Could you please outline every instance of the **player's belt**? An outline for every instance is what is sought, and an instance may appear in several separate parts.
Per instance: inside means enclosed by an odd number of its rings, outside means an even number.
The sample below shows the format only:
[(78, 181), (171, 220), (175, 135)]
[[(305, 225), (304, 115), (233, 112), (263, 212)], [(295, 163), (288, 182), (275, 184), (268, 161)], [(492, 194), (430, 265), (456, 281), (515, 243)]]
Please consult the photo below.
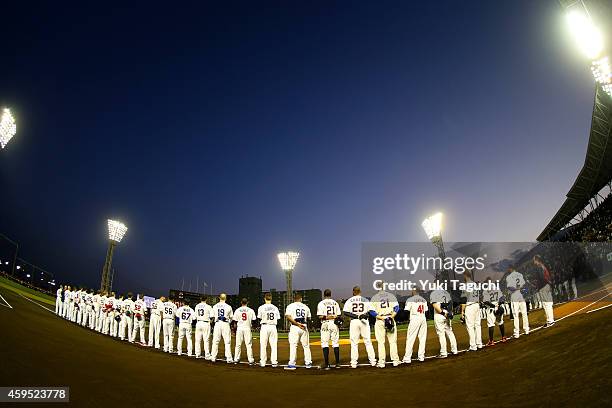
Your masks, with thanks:
[(210, 323), (210, 321), (208, 320), (198, 320), (198, 324), (200, 322)]
[(275, 323), (260, 323), (263, 325), (275, 325)]

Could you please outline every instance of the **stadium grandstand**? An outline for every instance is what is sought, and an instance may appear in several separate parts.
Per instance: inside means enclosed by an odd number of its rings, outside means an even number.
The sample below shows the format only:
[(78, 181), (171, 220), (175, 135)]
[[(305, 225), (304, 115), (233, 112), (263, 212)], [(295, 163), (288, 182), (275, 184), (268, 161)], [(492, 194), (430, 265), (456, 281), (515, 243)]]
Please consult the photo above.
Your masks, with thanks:
[(574, 183), (567, 194), (565, 202), (537, 238), (538, 241), (574, 241), (597, 242), (612, 240), (612, 163), (612, 99), (601, 87), (597, 86), (595, 97), (589, 138), (585, 162)]

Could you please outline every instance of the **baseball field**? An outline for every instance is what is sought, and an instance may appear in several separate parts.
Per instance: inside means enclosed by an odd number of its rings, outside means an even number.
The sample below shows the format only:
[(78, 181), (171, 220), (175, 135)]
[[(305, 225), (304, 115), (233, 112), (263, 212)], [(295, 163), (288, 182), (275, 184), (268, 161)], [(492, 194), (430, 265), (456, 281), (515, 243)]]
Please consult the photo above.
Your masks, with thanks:
[[(463, 353), (443, 360), (428, 358), (425, 362), (380, 369), (363, 366), (356, 369), (345, 368), (330, 370), (304, 369), (288, 372), (280, 368), (264, 368), (205, 361), (168, 354), (109, 338), (56, 317), (49, 299), (14, 285), (0, 284), (0, 320), (2, 324), (0, 386), (69, 386), (71, 403), (76, 406), (105, 407), (138, 405), (143, 406), (296, 406), (396, 405), (399, 400), (409, 405), (449, 407), (458, 404), (476, 407), (527, 406), (586, 406), (611, 406), (608, 368), (612, 362), (612, 336), (609, 323), (612, 318), (611, 298), (607, 296), (612, 285), (612, 277), (603, 286), (574, 301), (557, 306), (554, 313), (559, 322), (551, 328), (539, 329), (544, 319), (541, 310), (530, 314), (531, 334), (472, 353)], [(439, 348), (437, 336), (430, 326), (427, 343), (427, 356), (434, 356)], [(461, 351), (467, 347), (467, 333), (463, 326), (456, 324), (454, 329)], [(288, 358), (288, 343), (279, 339), (279, 361), (285, 364)], [(322, 364), (320, 348), (312, 344), (314, 365)], [(398, 344), (402, 357), (405, 343), (405, 330), (400, 330)], [(341, 356), (345, 364), (348, 360), (349, 345), (341, 345)], [(506, 333), (512, 333), (512, 322), (506, 319)], [(364, 348), (360, 345), (361, 363), (366, 363)], [(253, 344), (256, 359), (259, 345), (256, 339)], [(482, 338), (487, 339), (485, 323)]]

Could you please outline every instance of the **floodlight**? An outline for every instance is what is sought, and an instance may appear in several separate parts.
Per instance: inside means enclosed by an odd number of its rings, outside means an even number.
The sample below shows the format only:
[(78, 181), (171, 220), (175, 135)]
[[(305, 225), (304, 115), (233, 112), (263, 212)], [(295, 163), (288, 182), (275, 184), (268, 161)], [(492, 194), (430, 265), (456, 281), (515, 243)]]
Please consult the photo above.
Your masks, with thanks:
[(435, 238), (440, 237), (441, 233), (442, 223), (442, 213), (439, 212), (427, 218), (422, 222), (422, 226), (424, 229), (429, 240)]
[(612, 82), (612, 74), (610, 65), (608, 57), (603, 57), (603, 58), (596, 60), (592, 62), (591, 69), (596, 81), (601, 84), (608, 84)]
[(292, 271), (295, 267), (296, 264), (299, 257), (299, 253), (290, 251), (288, 252), (283, 252), (278, 254), (278, 259), (282, 270), (287, 271)]
[(2, 116), (0, 120), (0, 146), (3, 150), (5, 147), (16, 133), (16, 126), (14, 118), (8, 108), (4, 108)]
[(118, 243), (121, 241), (126, 232), (128, 228), (122, 223), (118, 221), (108, 219), (108, 223), (109, 239)]
[(567, 21), (575, 41), (585, 55), (591, 59), (597, 58), (603, 50), (603, 37), (599, 29), (594, 24), (590, 17), (585, 12), (577, 10), (571, 10), (566, 17)]

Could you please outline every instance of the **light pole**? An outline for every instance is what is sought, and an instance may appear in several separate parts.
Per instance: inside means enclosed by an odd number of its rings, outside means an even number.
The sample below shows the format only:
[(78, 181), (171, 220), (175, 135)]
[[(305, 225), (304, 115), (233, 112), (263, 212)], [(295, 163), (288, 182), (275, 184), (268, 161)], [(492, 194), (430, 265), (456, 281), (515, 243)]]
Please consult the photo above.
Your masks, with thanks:
[(103, 269), (100, 290), (103, 291), (110, 292), (112, 285), (111, 266), (115, 246), (121, 241), (128, 228), (122, 223), (118, 221), (108, 219), (107, 222), (108, 226), (109, 244)]
[[(296, 264), (299, 257), (299, 253), (297, 252), (287, 251), (289, 252), (282, 252), (277, 254), (278, 259), (282, 269), (285, 273), (287, 289), (286, 287), (286, 300), (285, 309), (289, 304), (293, 303), (292, 275), (292, 274)], [(287, 323), (285, 320), (285, 328), (287, 328)]]
[(0, 146), (3, 150), (5, 147), (16, 133), (16, 126), (14, 118), (11, 113), (9, 108), (4, 108), (0, 122)]
[[(421, 224), (428, 238), (437, 249), (438, 251), (438, 255), (442, 260), (442, 264), (443, 266), (446, 257), (441, 233), (442, 227), (442, 220), (443, 214), (439, 212), (425, 219)], [(436, 273), (436, 279), (448, 280), (448, 274), (442, 266), (442, 277), (441, 275), (440, 277), (437, 270)]]

